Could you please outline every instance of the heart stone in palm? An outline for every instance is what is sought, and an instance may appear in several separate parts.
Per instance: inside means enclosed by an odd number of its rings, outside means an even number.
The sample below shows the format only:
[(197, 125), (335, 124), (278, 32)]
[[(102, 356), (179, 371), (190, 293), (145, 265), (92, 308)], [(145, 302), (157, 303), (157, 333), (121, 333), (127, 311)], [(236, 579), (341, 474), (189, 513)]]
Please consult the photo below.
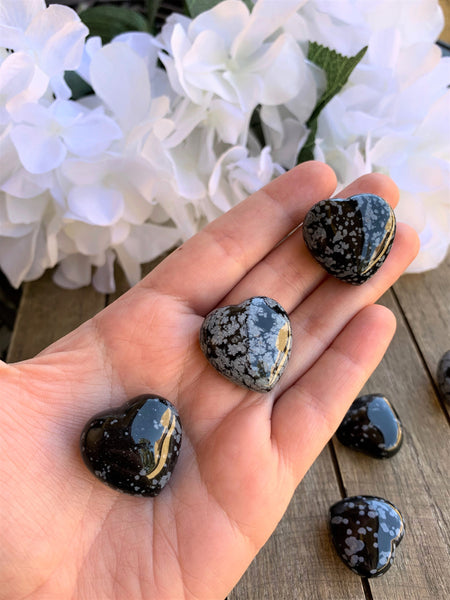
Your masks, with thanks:
[(401, 514), (393, 504), (383, 498), (371, 496), (354, 496), (339, 501), (330, 508), (330, 525), (333, 542), (338, 555), (349, 568), (360, 576), (371, 577), (376, 577), (385, 573), (393, 563), (396, 547), (402, 539), (404, 534), (404, 524)]
[(292, 332), (288, 314), (275, 300), (260, 296), (248, 299), (240, 304), (218, 308), (207, 315), (200, 332), (200, 342), (201, 348), (207, 359), (219, 373), (239, 385), (258, 392), (269, 392), (280, 378), (288, 362), (292, 344)]
[(144, 496), (156, 496), (168, 482), (177, 461), (180, 450), (182, 434), (181, 424), (175, 407), (165, 399), (153, 394), (144, 394), (131, 400), (118, 408), (104, 411), (96, 415), (86, 423), (81, 436), (81, 453), (85, 463), (91, 472), (103, 482), (116, 489), (130, 494)]
[(364, 283), (380, 268), (389, 253), (395, 236), (396, 224), (394, 212), (387, 202), (380, 197), (372, 194), (360, 194), (344, 199), (332, 199), (320, 201), (309, 210), (303, 224), (303, 235), (306, 245), (316, 260), (333, 276), (349, 283), (357, 285)]

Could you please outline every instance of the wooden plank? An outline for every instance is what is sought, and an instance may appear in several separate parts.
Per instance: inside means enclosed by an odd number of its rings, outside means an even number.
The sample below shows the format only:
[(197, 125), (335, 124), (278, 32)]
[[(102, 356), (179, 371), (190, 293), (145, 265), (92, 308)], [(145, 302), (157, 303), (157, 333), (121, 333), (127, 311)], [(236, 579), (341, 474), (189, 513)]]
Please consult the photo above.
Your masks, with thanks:
[(394, 285), (394, 291), (416, 340), (430, 372), (435, 382), (437, 366), (441, 357), (450, 347), (450, 254), (439, 268), (422, 274), (404, 276)]
[[(384, 359), (363, 390), (364, 393), (384, 393), (397, 409), (404, 426), (404, 443), (398, 454), (387, 460), (377, 460), (351, 450), (334, 441), (339, 466), (347, 495), (365, 494), (378, 495), (394, 503), (403, 514), (406, 525), (406, 532), (403, 540), (399, 546), (394, 566), (384, 576), (369, 581), (374, 600), (447, 600), (450, 596), (450, 493), (448, 469), (450, 452), (450, 440), (448, 422), (436, 396), (434, 387), (393, 294), (390, 290), (381, 301), (396, 314), (398, 323), (396, 335)], [(417, 298), (423, 297), (422, 285), (429, 281), (428, 276), (416, 280)]]
[(334, 551), (328, 529), (328, 511), (330, 506), (341, 498), (340, 492), (329, 448), (327, 446), (318, 458), (297, 489), (287, 511), (272, 535), (229, 596), (229, 600), (363, 600), (365, 596), (360, 579), (343, 566)]
[[(7, 357), (7, 362), (14, 362), (31, 358), (52, 343), (76, 328), (112, 302), (129, 288), (127, 281), (121, 269), (116, 267), (116, 291), (112, 294), (106, 296), (96, 291), (91, 285), (75, 290), (69, 290), (61, 288), (52, 282), (52, 271), (47, 271), (39, 280), (24, 284), (23, 292)], [(142, 267), (142, 272), (146, 275), (170, 253), (168, 252)]]
[(51, 272), (47, 272), (39, 280), (24, 284), (23, 292), (7, 357), (7, 362), (14, 362), (30, 358), (61, 337), (74, 329), (91, 317), (105, 306), (105, 296), (94, 290), (91, 286), (75, 290), (69, 290), (58, 287), (52, 280)]
[(443, 11), (445, 21), (444, 28), (439, 37), (443, 41), (448, 44), (450, 44), (450, 0), (439, 0), (439, 3)]

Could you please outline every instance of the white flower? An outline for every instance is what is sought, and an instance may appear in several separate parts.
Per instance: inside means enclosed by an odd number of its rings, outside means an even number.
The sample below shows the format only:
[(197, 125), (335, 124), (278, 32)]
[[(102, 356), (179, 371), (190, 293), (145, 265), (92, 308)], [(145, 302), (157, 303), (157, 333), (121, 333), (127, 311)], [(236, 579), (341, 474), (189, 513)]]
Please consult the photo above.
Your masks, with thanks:
[[(432, 43), (442, 24), (442, 14), (436, 0), (416, 0), (409, 5), (382, 0), (377, 3), (357, 3), (358, 11), (339, 11), (323, 1), (317, 0), (309, 6), (311, 10), (327, 10), (326, 18), (330, 19), (339, 31), (339, 19), (355, 26), (362, 20), (369, 32), (367, 54), (353, 72), (344, 90), (327, 105), (320, 115), (315, 157), (326, 162), (336, 170), (341, 188), (365, 172), (380, 171), (390, 175), (400, 188), (400, 201), (397, 211), (398, 218), (414, 226), (421, 237), (421, 249), (419, 255), (407, 271), (414, 272), (435, 267), (444, 258), (450, 242), (449, 222), (450, 218), (449, 145), (448, 129), (442, 126), (448, 119), (449, 98), (447, 88), (450, 78), (450, 58), (441, 58), (440, 50)], [(419, 18), (428, 17), (427, 27), (420, 29)], [(328, 45), (335, 45), (330, 39)]]
[(67, 99), (71, 96), (70, 90), (64, 80), (64, 71), (76, 69), (80, 62), (83, 50), (84, 40), (88, 33), (87, 27), (82, 24), (76, 12), (66, 6), (58, 5), (52, 5), (47, 8), (43, 0), (2, 0), (0, 7), (0, 46), (15, 51), (23, 51), (31, 56), (40, 70), (48, 77), (53, 91), (57, 97)]
[(6, 124), (10, 121), (12, 113), (26, 103), (34, 102), (40, 99), (46, 91), (48, 83), (47, 79), (40, 70), (36, 68), (34, 63), (30, 56), (22, 52), (16, 52), (7, 56), (5, 60), (0, 64), (0, 125)]
[(419, 234), (421, 242), (421, 249), (417, 258), (409, 268), (408, 272), (417, 272), (433, 268), (444, 259), (450, 245), (450, 140), (447, 129), (443, 125), (446, 121), (450, 104), (450, 90), (434, 104), (422, 123), (418, 124), (416, 131), (410, 136), (404, 136), (394, 133), (379, 140), (368, 153), (374, 169), (388, 173), (398, 185), (401, 192), (399, 205), (396, 210), (398, 218), (414, 227)]
[(6, 194), (0, 196), (0, 267), (14, 286), (18, 287), (23, 280), (39, 278), (46, 269), (55, 265), (58, 258), (58, 254), (56, 242), (57, 220), (51, 207), (52, 199), (48, 192), (33, 198), (19, 200)]
[(270, 153), (270, 148), (266, 146), (258, 156), (250, 156), (247, 147), (237, 146), (229, 149), (219, 158), (211, 174), (208, 184), (208, 197), (210, 201), (218, 210), (210, 216), (210, 220), (225, 212), (262, 187), (274, 178), (284, 172), (280, 166), (273, 162)]
[[(242, 0), (225, 0), (193, 19), (172, 14), (157, 37), (141, 31), (122, 34), (103, 47), (99, 37), (86, 38), (87, 30), (73, 10), (56, 4), (46, 8), (44, 0), (0, 0), (0, 267), (14, 285), (40, 276), (46, 268), (56, 266), (55, 281), (66, 288), (92, 284), (103, 293), (114, 290), (114, 263), (117, 258), (131, 285), (140, 278), (140, 265), (194, 235), (200, 228), (294, 165), (309, 132), (306, 124), (326, 84), (324, 74), (305, 59), (310, 39), (350, 56), (368, 44), (368, 50), (340, 94), (334, 97), (320, 114), (314, 155), (336, 169), (340, 188), (364, 173), (379, 171), (389, 174), (398, 183), (401, 193), (396, 215), (416, 228), (421, 238), (421, 253), (409, 270), (433, 269), (445, 255), (450, 241), (450, 154), (447, 128), (449, 59), (442, 59), (434, 41), (443, 23), (437, 0), (373, 0), (257, 0), (251, 12)], [(73, 102), (63, 73), (74, 69), (94, 89), (92, 94)]]
[(300, 71), (296, 66), (304, 60), (302, 52), (291, 35), (282, 33), (273, 40), (267, 41), (299, 7), (304, 4), (306, 0), (280, 0), (276, 4), (269, 0), (259, 0), (250, 14), (245, 4), (239, 0), (225, 0), (210, 10), (204, 12), (190, 22), (183, 18), (172, 16), (161, 33), (160, 40), (165, 51), (160, 54), (173, 87), (179, 95), (185, 95), (196, 104), (207, 104), (213, 95), (238, 106), (247, 112), (253, 110), (258, 103), (272, 105), (286, 102), (298, 93), (301, 83)]
[(25, 169), (34, 174), (46, 173), (60, 166), (69, 153), (84, 157), (89, 157), (103, 152), (111, 145), (112, 141), (121, 137), (121, 132), (116, 123), (105, 115), (101, 108), (90, 111), (78, 103), (70, 101), (57, 100), (47, 107), (41, 104), (26, 104), (15, 112), (14, 117), (18, 123), (10, 130), (10, 136)]

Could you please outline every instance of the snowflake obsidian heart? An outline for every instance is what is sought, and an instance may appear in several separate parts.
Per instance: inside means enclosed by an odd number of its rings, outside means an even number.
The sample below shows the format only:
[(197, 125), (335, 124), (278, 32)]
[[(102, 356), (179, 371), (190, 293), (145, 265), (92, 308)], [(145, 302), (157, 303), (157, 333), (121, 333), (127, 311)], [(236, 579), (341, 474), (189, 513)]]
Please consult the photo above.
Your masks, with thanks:
[(292, 342), (292, 331), (288, 315), (275, 300), (265, 297), (253, 297), (240, 304), (218, 308), (207, 315), (200, 331), (200, 346), (209, 362), (224, 376), (239, 385), (258, 392), (269, 392), (280, 378), (289, 360)]
[(114, 488), (133, 495), (152, 496), (159, 494), (170, 478), (178, 458), (181, 444), (182, 430), (178, 414), (174, 406), (164, 398), (153, 394), (145, 394), (131, 400), (122, 406), (115, 409), (110, 409), (96, 415), (88, 421), (81, 435), (81, 452), (84, 462), (92, 473), (101, 481)]
[(357, 285), (364, 283), (380, 268), (390, 251), (396, 231), (396, 222), (393, 210), (381, 197), (371, 194), (361, 194), (344, 199), (324, 200), (314, 205), (306, 215), (303, 225), (303, 235), (306, 245), (316, 260), (333, 276), (349, 283)]

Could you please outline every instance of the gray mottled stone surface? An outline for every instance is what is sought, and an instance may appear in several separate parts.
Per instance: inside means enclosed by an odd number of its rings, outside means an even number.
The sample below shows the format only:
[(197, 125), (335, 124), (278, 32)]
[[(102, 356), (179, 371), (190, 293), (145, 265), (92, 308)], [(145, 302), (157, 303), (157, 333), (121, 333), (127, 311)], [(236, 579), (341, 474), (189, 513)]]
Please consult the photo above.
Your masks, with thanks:
[(404, 522), (399, 510), (391, 503), (383, 498), (371, 496), (354, 496), (339, 501), (330, 508), (330, 525), (333, 542), (339, 556), (350, 569), (359, 575), (367, 577), (376, 577), (385, 573), (393, 563), (396, 547), (402, 539), (404, 534)]
[(292, 344), (292, 332), (288, 315), (275, 300), (265, 297), (254, 297), (239, 304), (216, 309), (207, 316), (201, 328), (200, 337), (201, 348), (209, 362), (224, 376), (239, 385), (258, 392), (269, 392), (280, 378), (288, 362)]
[(346, 282), (357, 285), (364, 283), (380, 268), (389, 253), (395, 236), (396, 224), (394, 213), (389, 204), (380, 197), (372, 194), (362, 194), (343, 199), (323, 200), (314, 205), (306, 215), (303, 225), (303, 235), (306, 245), (316, 260), (332, 275)]
[(381, 394), (368, 394), (359, 397), (353, 402), (336, 432), (336, 436), (341, 443), (351, 448), (365, 453), (376, 458), (389, 458), (398, 452), (402, 444), (403, 436), (401, 422), (394, 408), (387, 398)]

